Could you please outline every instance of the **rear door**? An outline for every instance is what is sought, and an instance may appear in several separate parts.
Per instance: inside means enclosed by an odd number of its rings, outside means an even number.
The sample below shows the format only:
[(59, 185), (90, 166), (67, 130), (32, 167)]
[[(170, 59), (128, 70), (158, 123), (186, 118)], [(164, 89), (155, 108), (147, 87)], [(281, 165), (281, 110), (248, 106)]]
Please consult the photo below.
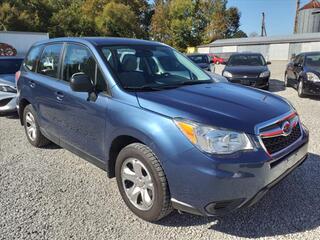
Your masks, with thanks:
[(301, 71), (303, 71), (304, 60), (305, 56), (302, 54), (300, 55), (299, 55), (295, 62), (293, 63), (295, 63), (293, 67), (293, 73), (292, 84), (295, 86), (297, 86), (299, 78)]
[[(29, 56), (30, 59), (27, 58), (23, 66), (29, 70), (25, 75), (26, 79), (26, 84), (30, 90), (30, 94), (33, 101), (32, 103), (37, 113), (40, 126), (45, 135), (48, 135), (53, 141), (58, 142), (59, 119), (57, 107), (59, 107), (56, 94), (57, 90), (56, 91), (60, 70), (60, 61), (63, 45), (62, 43), (58, 43), (49, 45), (39, 48), (35, 48), (34, 53), (30, 52)], [(41, 48), (42, 54), (36, 59), (37, 53)], [(33, 73), (34, 70), (37, 73)]]
[[(59, 96), (61, 97), (57, 115), (61, 116), (60, 140), (62, 145), (66, 144), (101, 160), (105, 159), (105, 146), (106, 122), (108, 117), (107, 112), (109, 101), (109, 97), (107, 91), (107, 84), (93, 55), (87, 47), (83, 45), (67, 43), (65, 47), (61, 70), (63, 86), (59, 90)], [(88, 93), (76, 92), (72, 91), (69, 84), (72, 75), (80, 72), (88, 75), (96, 87), (96, 99), (92, 98), (90, 100)]]

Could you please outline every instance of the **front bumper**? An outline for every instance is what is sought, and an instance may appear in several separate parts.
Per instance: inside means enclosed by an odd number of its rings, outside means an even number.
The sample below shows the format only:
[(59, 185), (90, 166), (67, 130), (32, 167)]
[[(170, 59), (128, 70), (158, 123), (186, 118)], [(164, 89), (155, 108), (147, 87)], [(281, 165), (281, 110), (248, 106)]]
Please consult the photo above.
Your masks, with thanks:
[(304, 87), (304, 88), (303, 92), (308, 95), (320, 95), (320, 83), (318, 82), (313, 82), (306, 80), (305, 80), (303, 85)]
[(269, 77), (263, 78), (259, 78), (259, 77), (257, 78), (228, 78), (229, 81), (233, 83), (237, 83), (242, 85), (249, 86), (257, 88), (265, 88), (269, 86)]
[[(217, 216), (224, 215), (239, 208), (251, 206), (259, 200), (274, 186), (286, 176), (306, 160), (308, 151), (308, 135), (305, 131), (303, 137), (296, 145), (294, 149), (277, 159), (278, 163), (273, 165), (275, 159), (271, 159), (262, 151), (242, 153), (232, 158), (223, 159), (217, 162), (212, 162), (206, 165), (203, 158), (199, 158), (198, 150), (192, 150), (185, 153), (182, 156), (187, 166), (181, 166), (179, 171), (175, 171), (175, 178), (177, 182), (172, 186), (169, 172), (169, 184), (172, 197), (172, 203), (173, 207), (179, 210), (195, 214), (209, 216)], [(191, 169), (190, 166), (192, 158), (195, 163)], [(199, 159), (193, 159), (197, 155)]]
[(5, 97), (0, 99), (0, 113), (9, 113), (17, 111), (16, 104), (16, 96), (8, 96), (10, 97)]

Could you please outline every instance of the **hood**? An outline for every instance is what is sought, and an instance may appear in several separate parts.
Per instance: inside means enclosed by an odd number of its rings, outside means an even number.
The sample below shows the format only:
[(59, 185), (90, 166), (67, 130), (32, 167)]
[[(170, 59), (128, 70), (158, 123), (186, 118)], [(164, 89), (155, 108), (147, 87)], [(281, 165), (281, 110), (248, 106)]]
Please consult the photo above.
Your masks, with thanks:
[(320, 67), (306, 66), (305, 65), (304, 71), (307, 72), (311, 72), (315, 74), (320, 77)]
[(15, 87), (15, 75), (9, 74), (0, 74), (0, 84), (7, 84), (11, 86)]
[(261, 73), (265, 71), (268, 71), (268, 67), (266, 66), (226, 66), (224, 70), (225, 71), (227, 71), (233, 74), (234, 75), (246, 75), (250, 76), (254, 75), (258, 76)]
[(169, 90), (149, 92), (137, 92), (137, 97), (141, 107), (166, 116), (172, 118), (179, 117), (214, 126), (254, 134), (254, 127), (258, 124), (279, 116), (288, 112), (291, 110), (290, 105), (280, 97), (267, 92), (227, 83), (214, 83), (210, 84), (202, 84), (182, 87)]

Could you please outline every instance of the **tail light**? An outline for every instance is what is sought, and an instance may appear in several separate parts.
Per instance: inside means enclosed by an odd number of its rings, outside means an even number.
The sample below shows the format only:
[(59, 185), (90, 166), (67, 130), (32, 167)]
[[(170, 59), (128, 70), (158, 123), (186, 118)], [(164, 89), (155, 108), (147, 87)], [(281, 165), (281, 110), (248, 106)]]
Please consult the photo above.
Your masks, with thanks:
[(21, 71), (17, 71), (15, 74), (15, 77), (16, 87), (21, 74)]

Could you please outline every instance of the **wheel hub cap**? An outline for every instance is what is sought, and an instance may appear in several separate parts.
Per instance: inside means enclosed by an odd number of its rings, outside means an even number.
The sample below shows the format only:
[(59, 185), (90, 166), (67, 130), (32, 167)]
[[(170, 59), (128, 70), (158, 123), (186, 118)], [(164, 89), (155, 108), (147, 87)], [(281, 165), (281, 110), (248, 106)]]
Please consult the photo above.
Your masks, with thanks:
[(33, 117), (32, 113), (28, 112), (26, 115), (26, 128), (28, 137), (33, 141), (35, 140), (37, 136), (36, 135), (36, 125), (34, 115)]
[(124, 161), (121, 170), (121, 180), (127, 197), (132, 204), (137, 208), (141, 210), (145, 211), (149, 210), (152, 206), (154, 201), (154, 185), (150, 174), (144, 164), (139, 160), (135, 158), (129, 158)]

